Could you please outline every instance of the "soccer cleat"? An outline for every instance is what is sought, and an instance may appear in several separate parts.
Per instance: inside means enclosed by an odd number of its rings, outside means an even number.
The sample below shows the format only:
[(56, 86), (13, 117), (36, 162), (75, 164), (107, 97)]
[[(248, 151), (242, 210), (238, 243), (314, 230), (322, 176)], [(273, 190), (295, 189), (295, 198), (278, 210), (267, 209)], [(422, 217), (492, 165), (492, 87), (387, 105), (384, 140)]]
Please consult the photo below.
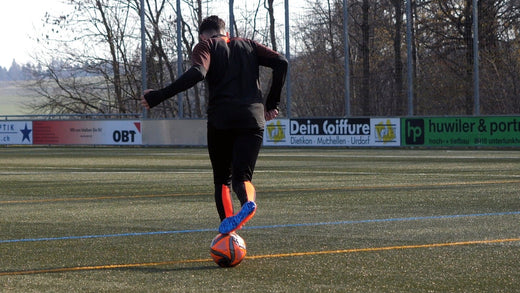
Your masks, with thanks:
[(248, 201), (243, 205), (241, 209), (236, 215), (229, 217), (225, 218), (221, 223), (219, 227), (219, 233), (226, 234), (232, 233), (236, 230), (241, 228), (245, 223), (251, 219), (254, 214), (256, 210), (256, 203), (252, 201)]

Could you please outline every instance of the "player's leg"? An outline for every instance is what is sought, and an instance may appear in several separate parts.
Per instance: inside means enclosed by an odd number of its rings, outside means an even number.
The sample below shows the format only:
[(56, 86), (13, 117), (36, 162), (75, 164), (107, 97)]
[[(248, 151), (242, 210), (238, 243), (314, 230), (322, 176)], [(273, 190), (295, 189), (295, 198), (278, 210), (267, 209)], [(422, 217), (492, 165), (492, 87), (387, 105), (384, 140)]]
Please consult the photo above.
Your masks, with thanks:
[(233, 150), (232, 169), (232, 184), (233, 190), (243, 206), (247, 201), (256, 201), (256, 194), (255, 189), (252, 183), (253, 175), (256, 164), (263, 140), (263, 130), (259, 129), (245, 129), (243, 130), (239, 130), (234, 142)]
[(214, 196), (216, 205), (220, 220), (224, 220), (225, 218), (233, 216), (234, 212), (233, 207), (231, 195), (231, 191), (229, 185), (223, 184), (215, 184), (215, 192)]
[(208, 151), (213, 171), (215, 193), (214, 194), (217, 210), (221, 221), (234, 214), (231, 196), (231, 174), (233, 141), (228, 132), (223, 130), (216, 129), (209, 124), (208, 123), (207, 131)]
[(239, 229), (254, 216), (256, 209), (256, 191), (252, 183), (251, 184), (256, 163), (263, 139), (263, 130), (240, 130), (239, 131), (234, 143), (232, 181), (233, 190), (240, 201), (242, 208), (237, 214), (222, 221), (219, 231), (222, 233), (229, 233)]

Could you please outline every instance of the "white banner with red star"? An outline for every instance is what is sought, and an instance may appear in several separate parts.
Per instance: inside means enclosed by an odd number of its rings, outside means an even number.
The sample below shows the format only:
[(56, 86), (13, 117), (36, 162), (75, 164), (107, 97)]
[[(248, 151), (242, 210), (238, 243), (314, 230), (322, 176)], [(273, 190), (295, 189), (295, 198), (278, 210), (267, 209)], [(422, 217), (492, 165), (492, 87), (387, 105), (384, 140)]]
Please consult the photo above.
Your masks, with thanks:
[(0, 121), (0, 144), (7, 144), (5, 145), (14, 144), (18, 145), (23, 144), (27, 144), (29, 145), (33, 143), (32, 121)]

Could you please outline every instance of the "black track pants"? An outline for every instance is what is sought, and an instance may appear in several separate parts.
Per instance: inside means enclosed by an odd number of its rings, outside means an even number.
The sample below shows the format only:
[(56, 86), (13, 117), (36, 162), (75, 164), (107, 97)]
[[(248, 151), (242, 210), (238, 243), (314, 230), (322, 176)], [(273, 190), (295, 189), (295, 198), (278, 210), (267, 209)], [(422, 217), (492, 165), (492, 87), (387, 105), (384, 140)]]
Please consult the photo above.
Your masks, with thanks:
[(263, 129), (217, 129), (208, 124), (207, 132), (208, 150), (213, 170), (213, 174), (215, 189), (215, 200), (220, 219), (222, 220), (233, 214), (230, 191), (232, 189), (236, 193), (241, 205), (255, 197), (251, 194), (248, 195), (247, 191), (252, 189), (247, 188), (246, 181), (250, 187), (254, 170), (263, 139)]

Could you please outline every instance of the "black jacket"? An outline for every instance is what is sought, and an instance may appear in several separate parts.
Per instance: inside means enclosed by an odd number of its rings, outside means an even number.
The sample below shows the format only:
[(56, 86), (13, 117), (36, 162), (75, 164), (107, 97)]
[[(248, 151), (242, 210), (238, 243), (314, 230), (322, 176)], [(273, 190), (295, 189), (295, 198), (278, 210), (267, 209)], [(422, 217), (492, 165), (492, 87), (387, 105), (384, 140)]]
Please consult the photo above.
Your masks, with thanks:
[(229, 38), (221, 36), (216, 36), (196, 44), (192, 56), (192, 67), (166, 88), (148, 93), (145, 98), (151, 108), (180, 92), (190, 88), (200, 81), (205, 79), (208, 85), (209, 93), (208, 110), (207, 108), (208, 122), (217, 128), (223, 129), (230, 128), (261, 128), (265, 126), (263, 97), (259, 85), (259, 66), (264, 66), (272, 69), (272, 80), (270, 89), (265, 102), (265, 110), (277, 109), (280, 101), (281, 92), (285, 79), (288, 63), (284, 56), (254, 41), (241, 38)]

